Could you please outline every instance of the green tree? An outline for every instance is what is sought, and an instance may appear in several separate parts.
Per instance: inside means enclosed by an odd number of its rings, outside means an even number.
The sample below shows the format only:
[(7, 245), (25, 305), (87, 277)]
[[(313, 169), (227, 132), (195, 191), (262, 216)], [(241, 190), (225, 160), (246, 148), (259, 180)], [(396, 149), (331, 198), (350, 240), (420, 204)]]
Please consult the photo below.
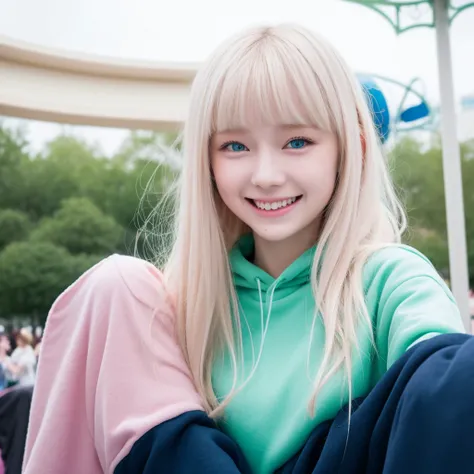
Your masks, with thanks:
[(160, 200), (164, 192), (176, 178), (179, 160), (176, 148), (172, 146), (176, 140), (176, 135), (151, 132), (132, 132), (124, 142), (117, 154), (111, 158), (107, 158), (96, 148), (76, 137), (67, 135), (60, 135), (46, 145), (42, 152), (32, 157), (26, 152), (28, 144), (23, 134), (4, 128), (0, 128), (0, 206), (24, 211), (35, 221), (54, 214), (60, 207), (63, 200), (72, 197), (85, 197), (89, 199), (105, 213), (110, 215), (123, 227), (127, 229), (127, 234), (136, 232), (140, 219), (136, 218), (138, 213), (147, 215)]
[(449, 256), (447, 239), (441, 236), (437, 233), (428, 229), (413, 229), (408, 233), (409, 237), (406, 238), (406, 242), (410, 245), (419, 250), (428, 258), (442, 275), (447, 278), (449, 277)]
[[(436, 142), (431, 148), (424, 150), (421, 144), (408, 135), (398, 142), (391, 153), (392, 175), (403, 199), (407, 209), (409, 220), (409, 231), (405, 237), (406, 242), (414, 246), (427, 255), (437, 268), (445, 277), (449, 278), (449, 265), (446, 216), (441, 141)], [(474, 140), (461, 144), (464, 201), (468, 255), (469, 275), (471, 286), (474, 286)]]
[(32, 226), (29, 216), (24, 212), (12, 209), (0, 210), (0, 250), (2, 249), (10, 243), (16, 241), (25, 240), (28, 236)]
[(399, 141), (391, 153), (392, 175), (406, 206), (411, 228), (427, 228), (435, 231), (442, 236), (446, 236), (446, 220), (442, 160), (441, 150), (437, 148), (432, 148), (426, 151), (422, 150), (421, 144), (409, 136)]
[(22, 130), (13, 130), (7, 127), (0, 122), (0, 207), (4, 208), (19, 209), (23, 209), (22, 204), (25, 193), (24, 167), (28, 164), (29, 157), (27, 151), (28, 143)]
[(136, 161), (146, 161), (163, 162), (173, 166), (179, 166), (179, 153), (181, 150), (181, 138), (177, 133), (167, 132), (143, 131), (132, 131), (128, 137), (122, 143), (119, 150), (114, 158), (125, 165), (133, 164)]
[(25, 174), (26, 190), (24, 200), (28, 213), (35, 219), (50, 216), (59, 209), (63, 200), (73, 197), (87, 196), (88, 190), (101, 185), (100, 181), (104, 168), (104, 160), (97, 151), (78, 138), (65, 135), (61, 135), (47, 144), (45, 148), (39, 155), (30, 158)]
[(46, 242), (15, 242), (6, 247), (0, 254), (0, 312), (5, 317), (13, 315), (32, 315), (36, 319), (44, 320), (48, 311), (55, 299), (78, 275), (71, 256), (65, 249)]
[(404, 237), (404, 241), (424, 253), (433, 263), (441, 274), (447, 278), (449, 277), (449, 264), (446, 229), (446, 220), (442, 160), (441, 150), (436, 147), (423, 151), (421, 143), (407, 135), (397, 143), (391, 153), (392, 176), (407, 211), (409, 227), (408, 231)]
[(466, 223), (467, 246), (468, 254), (470, 281), (471, 287), (474, 287), (474, 139), (461, 145), (462, 166), (463, 180), (464, 207)]
[(77, 255), (72, 255), (70, 261), (70, 267), (71, 273), (75, 279), (81, 275), (95, 265), (101, 261), (104, 257), (100, 255), (79, 254)]
[(101, 208), (115, 218), (122, 226), (130, 228), (135, 232), (143, 221), (143, 216), (149, 214), (162, 200), (164, 194), (177, 179), (179, 167), (179, 144), (175, 145), (177, 138), (174, 134), (158, 134), (154, 132), (132, 132), (122, 145), (120, 151), (111, 159), (107, 174), (105, 174), (100, 199), (93, 201), (102, 203)]
[(52, 218), (45, 218), (32, 233), (31, 238), (34, 241), (50, 242), (63, 247), (73, 254), (106, 255), (116, 251), (124, 236), (123, 229), (117, 224), (113, 218), (105, 214), (89, 200), (85, 198), (71, 198), (64, 201), (61, 207)]
[[(175, 142), (175, 136), (146, 132), (132, 132), (116, 155), (110, 158), (103, 155), (100, 150), (73, 136), (61, 135), (50, 142), (36, 156), (28, 152), (28, 143), (23, 132), (0, 126), (0, 207), (6, 209), (0, 212), (0, 273), (0, 312), (25, 316), (43, 314), (58, 294), (81, 274), (105, 256), (116, 251), (134, 253), (137, 230), (142, 227), (151, 211), (157, 207), (170, 185), (175, 180), (179, 166), (178, 155), (168, 146)], [(143, 251), (145, 244), (152, 243), (153, 249), (161, 249), (164, 240), (168, 240), (172, 201), (168, 200), (156, 213), (159, 219), (149, 221), (148, 232), (141, 234), (138, 244), (139, 255), (151, 255)], [(168, 238), (157, 242), (156, 233), (164, 233)]]

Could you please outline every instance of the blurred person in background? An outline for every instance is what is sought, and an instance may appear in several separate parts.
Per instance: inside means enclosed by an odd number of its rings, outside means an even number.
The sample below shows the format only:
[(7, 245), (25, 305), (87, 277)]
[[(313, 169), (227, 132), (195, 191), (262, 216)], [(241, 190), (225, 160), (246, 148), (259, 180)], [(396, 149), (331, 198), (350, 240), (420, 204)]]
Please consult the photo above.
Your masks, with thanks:
[(10, 362), (9, 352), (11, 351), (11, 344), (9, 338), (7, 334), (3, 333), (4, 334), (0, 334), (0, 391), (6, 388), (8, 384), (9, 374), (9, 370), (8, 372), (7, 366)]
[(31, 332), (24, 328), (15, 336), (16, 347), (10, 357), (9, 354), (12, 348), (12, 342), (9, 335), (5, 332), (0, 332), (0, 451), (1, 455), (0, 466), (0, 474), (20, 474), (22, 465), (28, 423), (29, 413), (35, 377), (36, 358), (31, 343)]
[(17, 384), (15, 385), (24, 386), (33, 385), (35, 381), (36, 371), (36, 365), (37, 361), (35, 352), (32, 346), (33, 336), (29, 330), (23, 327), (16, 336), (16, 344), (17, 346), (11, 355), (11, 358), (5, 366), (7, 370), (11, 375), (12, 380)]

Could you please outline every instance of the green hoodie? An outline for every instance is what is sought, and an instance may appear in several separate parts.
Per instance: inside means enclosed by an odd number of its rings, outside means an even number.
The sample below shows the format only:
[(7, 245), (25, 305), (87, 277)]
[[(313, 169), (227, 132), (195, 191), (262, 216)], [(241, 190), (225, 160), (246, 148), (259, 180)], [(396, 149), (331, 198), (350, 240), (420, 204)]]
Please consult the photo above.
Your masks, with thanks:
[[(242, 238), (229, 255), (239, 302), (243, 344), (243, 357), (238, 359), (238, 385), (250, 375), (257, 359), (258, 363), (250, 380), (234, 397), (227, 408), (221, 426), (241, 447), (255, 474), (271, 474), (300, 450), (314, 428), (323, 421), (333, 418), (348, 401), (348, 387), (341, 372), (332, 376), (319, 395), (314, 418), (308, 413), (308, 403), (313, 387), (313, 381), (322, 360), (325, 330), (320, 317), (316, 321), (311, 349), (310, 366), (307, 361), (315, 306), (310, 280), (311, 267), (315, 249), (309, 249), (275, 279), (249, 261), (253, 251), (253, 237), (249, 235)], [(453, 332), (464, 332), (463, 324), (452, 294), (429, 261), (417, 251), (407, 246), (391, 246), (377, 252), (366, 263), (363, 274), (364, 292), (373, 327), (377, 352), (373, 348), (366, 328), (358, 331), (359, 352), (354, 352), (352, 382), (353, 398), (365, 396), (390, 366), (414, 343), (437, 334)], [(218, 397), (224, 397), (232, 388), (233, 372), (229, 355), (225, 354), (216, 360), (213, 370), (213, 386)]]

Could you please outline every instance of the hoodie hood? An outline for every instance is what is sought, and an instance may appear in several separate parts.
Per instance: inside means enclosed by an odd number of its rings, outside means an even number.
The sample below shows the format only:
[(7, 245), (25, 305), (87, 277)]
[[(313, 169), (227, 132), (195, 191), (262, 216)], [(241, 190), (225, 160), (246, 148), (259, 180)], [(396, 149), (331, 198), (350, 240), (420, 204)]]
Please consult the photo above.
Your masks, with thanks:
[(250, 260), (254, 252), (254, 240), (252, 234), (246, 234), (239, 240), (231, 251), (229, 257), (235, 286), (237, 290), (242, 289), (254, 290), (265, 292), (274, 287), (275, 294), (273, 298), (278, 299), (285, 296), (295, 290), (295, 287), (299, 287), (310, 282), (312, 265), (314, 258), (316, 247), (312, 247), (306, 251), (286, 268), (278, 278), (275, 278), (251, 262)]

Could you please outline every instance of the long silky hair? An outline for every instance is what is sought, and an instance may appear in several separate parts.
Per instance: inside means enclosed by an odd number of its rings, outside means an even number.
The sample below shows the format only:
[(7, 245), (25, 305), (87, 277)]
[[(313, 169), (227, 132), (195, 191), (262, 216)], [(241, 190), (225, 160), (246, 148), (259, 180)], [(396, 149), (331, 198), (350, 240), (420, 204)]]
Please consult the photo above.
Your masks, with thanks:
[[(393, 189), (372, 117), (362, 89), (354, 74), (340, 55), (326, 40), (299, 26), (280, 25), (247, 30), (231, 38), (219, 47), (198, 72), (191, 89), (188, 114), (184, 129), (182, 146), (183, 162), (177, 193), (177, 208), (171, 251), (167, 256), (163, 271), (175, 301), (177, 335), (197, 389), (210, 416), (219, 415), (237, 389), (239, 354), (242, 350), (241, 329), (239, 317), (238, 304), (228, 258), (228, 251), (248, 228), (224, 205), (215, 187), (210, 162), (209, 144), (213, 134), (222, 130), (249, 126), (251, 120), (269, 124), (305, 124), (332, 132), (337, 135), (339, 154), (338, 176), (335, 191), (326, 211), (312, 269), (312, 287), (317, 305), (313, 320), (322, 317), (325, 329), (325, 344), (322, 365), (314, 382), (314, 392), (308, 403), (309, 410), (317, 409), (316, 396), (329, 378), (343, 367), (350, 383), (352, 372), (352, 354), (357, 342), (356, 332), (360, 321), (370, 324), (362, 287), (362, 269), (368, 257), (378, 248), (399, 242), (405, 226), (405, 216)], [(217, 351), (223, 349), (229, 352), (233, 364), (234, 384), (232, 391), (224, 400), (217, 400), (211, 381), (212, 364)], [(349, 398), (353, 397), (349, 382)]]

